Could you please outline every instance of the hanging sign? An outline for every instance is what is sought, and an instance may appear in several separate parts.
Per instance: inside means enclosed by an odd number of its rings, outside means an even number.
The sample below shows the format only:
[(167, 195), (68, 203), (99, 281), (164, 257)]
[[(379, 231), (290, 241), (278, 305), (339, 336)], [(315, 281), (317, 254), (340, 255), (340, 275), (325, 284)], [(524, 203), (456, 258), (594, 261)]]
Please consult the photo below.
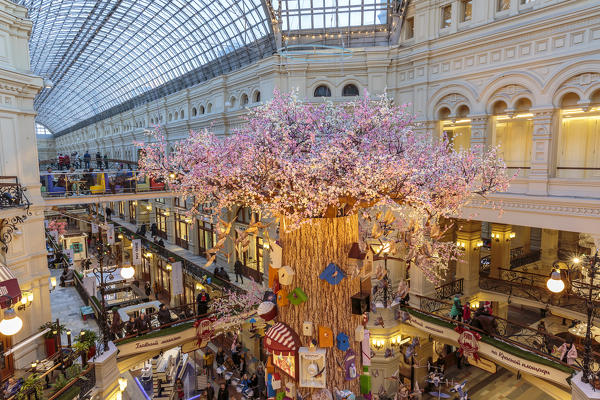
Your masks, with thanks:
[(470, 357), (476, 360), (478, 360), (479, 341), (481, 337), (478, 333), (468, 330), (461, 326), (455, 327), (455, 331), (460, 334), (457, 340), (460, 346), (459, 351), (462, 356), (466, 357)]
[(171, 279), (172, 289), (172, 294), (176, 295), (183, 294), (183, 283), (182, 262), (174, 262), (172, 264)]
[(142, 261), (142, 252), (141, 239), (133, 239), (132, 242), (132, 265), (140, 265)]
[(112, 224), (107, 224), (107, 243), (110, 245), (114, 245), (115, 243), (115, 236), (114, 225)]
[(98, 233), (98, 225), (94, 223), (92, 223), (91, 226), (91, 230), (92, 234), (94, 233)]

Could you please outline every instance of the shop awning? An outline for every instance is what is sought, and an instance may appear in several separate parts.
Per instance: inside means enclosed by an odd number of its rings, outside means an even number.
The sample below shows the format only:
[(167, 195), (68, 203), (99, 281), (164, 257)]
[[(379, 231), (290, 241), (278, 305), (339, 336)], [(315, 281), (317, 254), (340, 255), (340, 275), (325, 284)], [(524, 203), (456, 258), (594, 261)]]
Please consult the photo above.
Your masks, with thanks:
[(16, 278), (10, 269), (4, 264), (0, 263), (0, 308), (9, 308), (13, 304), (21, 300), (21, 291), (18, 282)]
[(273, 352), (280, 354), (289, 355), (290, 353), (294, 353), (298, 351), (300, 347), (300, 338), (289, 326), (281, 322), (278, 322), (266, 331), (264, 341), (264, 345), (267, 350)]

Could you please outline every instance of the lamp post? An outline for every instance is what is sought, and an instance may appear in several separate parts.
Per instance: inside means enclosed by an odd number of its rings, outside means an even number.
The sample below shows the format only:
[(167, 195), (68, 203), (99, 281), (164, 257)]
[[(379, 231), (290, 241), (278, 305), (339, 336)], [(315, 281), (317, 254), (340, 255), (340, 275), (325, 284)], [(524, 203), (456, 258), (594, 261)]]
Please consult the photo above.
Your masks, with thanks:
[[(578, 267), (587, 270), (587, 273), (589, 282), (577, 281), (570, 280), (570, 283), (573, 288), (581, 290), (585, 296), (587, 319), (586, 333), (584, 343), (584, 350), (582, 366), (582, 382), (589, 383), (593, 375), (591, 368), (592, 356), (592, 347), (591, 329), (593, 317), (594, 305), (593, 301), (595, 289), (597, 295), (599, 290), (594, 287), (594, 277), (600, 273), (600, 259), (597, 249), (594, 256), (576, 257), (572, 260), (573, 264), (568, 266), (570, 272)], [(547, 286), (550, 291), (554, 293), (560, 293), (565, 289), (565, 283), (561, 280), (560, 272), (555, 268), (547, 282)]]
[[(110, 246), (100, 242), (97, 247), (98, 251), (98, 267), (93, 268), (93, 273), (100, 282), (101, 308), (99, 323), (102, 335), (103, 347), (104, 351), (108, 348), (108, 344), (110, 333), (107, 318), (105, 294), (105, 274), (108, 274), (109, 279), (113, 279), (113, 273), (118, 269), (117, 265), (110, 267), (105, 267), (104, 259), (106, 255), (110, 256)], [(100, 233), (100, 226), (99, 231)]]

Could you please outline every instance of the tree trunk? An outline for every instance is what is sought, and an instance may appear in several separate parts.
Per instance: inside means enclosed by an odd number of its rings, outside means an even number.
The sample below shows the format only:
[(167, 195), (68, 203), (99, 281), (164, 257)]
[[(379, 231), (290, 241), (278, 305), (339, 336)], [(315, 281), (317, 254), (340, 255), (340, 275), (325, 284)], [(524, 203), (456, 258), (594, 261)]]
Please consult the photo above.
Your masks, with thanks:
[[(326, 362), (326, 376), (327, 388), (333, 392), (334, 388), (351, 390), (355, 394), (359, 395), (359, 380), (346, 381), (343, 360), (346, 352), (337, 349), (335, 338), (341, 331), (349, 337), (350, 347), (355, 352), (356, 368), (358, 373), (362, 371), (360, 342), (354, 341), (354, 330), (362, 321), (361, 316), (353, 315), (351, 309), (351, 297), (360, 291), (359, 278), (351, 278), (347, 275), (338, 285), (331, 285), (323, 280), (319, 279), (319, 275), (331, 261), (348, 273), (348, 254), (352, 243), (358, 242), (358, 218), (356, 214), (348, 217), (314, 219), (291, 232), (286, 233), (282, 226), (280, 230), (280, 240), (283, 254), (282, 265), (290, 265), (295, 272), (293, 284), (286, 288), (290, 291), (297, 287), (303, 288), (309, 300), (298, 306), (290, 304), (279, 310), (279, 320), (287, 324), (299, 334), (303, 346), (308, 347), (312, 338), (318, 340), (318, 326), (329, 327), (333, 332), (334, 346), (327, 349)], [(312, 337), (302, 335), (302, 326), (304, 321), (311, 321), (314, 326), (314, 333)], [(299, 388), (300, 394), (319, 389)], [(281, 376), (284, 384), (289, 378)]]

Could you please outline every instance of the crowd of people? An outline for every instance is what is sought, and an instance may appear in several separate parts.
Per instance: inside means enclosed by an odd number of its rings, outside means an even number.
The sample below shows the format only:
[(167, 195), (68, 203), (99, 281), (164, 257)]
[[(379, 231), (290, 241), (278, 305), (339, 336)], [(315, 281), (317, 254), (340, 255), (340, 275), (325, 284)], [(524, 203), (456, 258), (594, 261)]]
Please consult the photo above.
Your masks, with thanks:
[[(82, 168), (90, 169), (92, 161), (92, 157), (88, 150), (86, 151), (82, 158), (80, 154), (75, 151), (70, 154), (66, 154), (58, 153), (57, 158), (57, 162), (58, 170), (67, 170), (72, 167), (79, 169)], [(95, 155), (96, 168), (100, 169), (104, 166), (105, 169), (108, 169), (109, 162), (107, 153), (103, 157), (98, 150)]]
[[(77, 171), (75, 166), (71, 165), (66, 169), (68, 174), (60, 173), (55, 179), (52, 167), (47, 167), (47, 174), (41, 177), (41, 182), (43, 186), (50, 185), (47, 179), (52, 180), (51, 186), (64, 188), (66, 192), (89, 194), (93, 186), (102, 185), (101, 179), (105, 179), (104, 175), (105, 169), (101, 166), (96, 170), (93, 168), (86, 168), (79, 172)], [(122, 165), (119, 165), (116, 172), (112, 173), (107, 179), (108, 187), (105, 187), (105, 192), (116, 193), (117, 189), (129, 190), (133, 189), (135, 183), (131, 177), (132, 172), (129, 168), (129, 164), (125, 170)]]

